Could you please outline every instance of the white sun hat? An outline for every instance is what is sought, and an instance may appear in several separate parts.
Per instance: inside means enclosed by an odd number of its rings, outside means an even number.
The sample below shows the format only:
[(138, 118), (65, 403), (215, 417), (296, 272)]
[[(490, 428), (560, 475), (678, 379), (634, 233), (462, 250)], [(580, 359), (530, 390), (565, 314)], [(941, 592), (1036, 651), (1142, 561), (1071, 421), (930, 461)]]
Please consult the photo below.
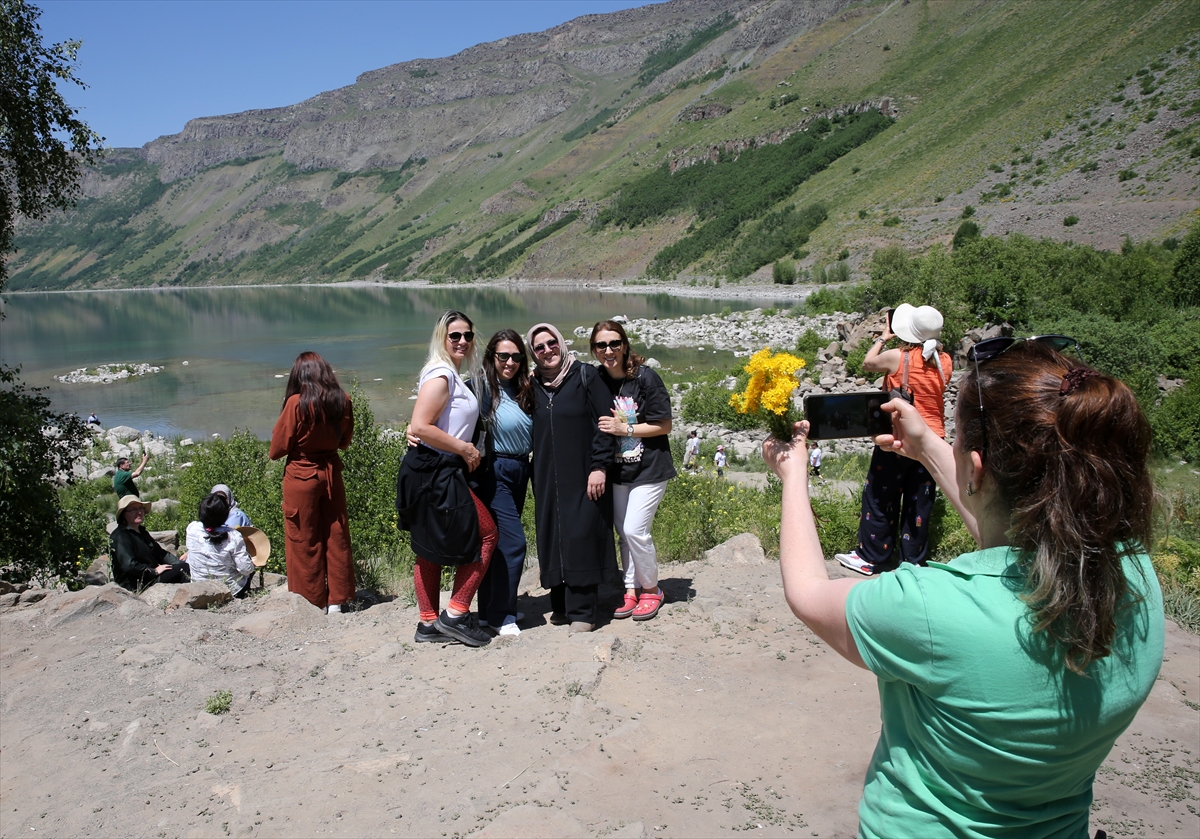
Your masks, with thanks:
[(944, 321), (942, 315), (936, 308), (929, 306), (914, 307), (904, 302), (893, 311), (891, 328), (894, 334), (907, 343), (922, 344), (940, 337)]

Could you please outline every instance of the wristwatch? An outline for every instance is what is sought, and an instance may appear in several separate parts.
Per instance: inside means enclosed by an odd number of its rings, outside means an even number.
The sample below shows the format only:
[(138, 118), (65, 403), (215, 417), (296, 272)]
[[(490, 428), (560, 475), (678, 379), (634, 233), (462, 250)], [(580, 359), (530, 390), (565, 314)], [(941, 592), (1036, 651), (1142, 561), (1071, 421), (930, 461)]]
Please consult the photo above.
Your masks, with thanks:
[(627, 434), (631, 439), (634, 435), (634, 424), (629, 423), (627, 427)]

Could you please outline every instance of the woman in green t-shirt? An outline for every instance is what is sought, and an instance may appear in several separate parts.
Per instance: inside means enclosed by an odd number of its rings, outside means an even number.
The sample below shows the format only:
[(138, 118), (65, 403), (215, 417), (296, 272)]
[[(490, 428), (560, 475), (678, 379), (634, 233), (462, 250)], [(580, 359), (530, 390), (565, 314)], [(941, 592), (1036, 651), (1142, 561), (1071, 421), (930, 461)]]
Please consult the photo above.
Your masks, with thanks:
[(846, 659), (877, 674), (883, 723), (859, 807), (860, 836), (1086, 837), (1094, 774), (1150, 692), (1162, 662), (1164, 636), (1162, 597), (1149, 556), (1153, 488), (1148, 469), (1151, 430), (1128, 386), (1062, 354), (1075, 340), (1060, 335), (1029, 339), (999, 338), (977, 343), (967, 357), (973, 368), (960, 384), (953, 447), (939, 438), (906, 401), (889, 401), (894, 433), (875, 438), (879, 447), (922, 462), (954, 505), (981, 550), (923, 567), (907, 565), (892, 574), (866, 581), (829, 578), (809, 505), (805, 458), (806, 423), (798, 423), (792, 443), (766, 442), (763, 456), (784, 482), (780, 549), (785, 595), (793, 612)]

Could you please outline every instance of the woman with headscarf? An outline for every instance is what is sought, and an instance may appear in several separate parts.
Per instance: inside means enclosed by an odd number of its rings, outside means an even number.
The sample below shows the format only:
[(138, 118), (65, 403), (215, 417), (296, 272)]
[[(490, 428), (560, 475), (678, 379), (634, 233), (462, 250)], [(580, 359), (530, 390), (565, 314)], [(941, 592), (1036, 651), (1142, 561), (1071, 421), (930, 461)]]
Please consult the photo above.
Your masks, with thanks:
[(231, 511), (229, 501), (225, 494), (215, 491), (200, 501), (197, 518), (186, 527), (187, 558), (193, 581), (212, 580), (223, 583), (235, 597), (242, 598), (249, 592), (255, 569), (242, 534), (227, 522)]
[(551, 592), (552, 624), (570, 624), (569, 633), (594, 631), (598, 618), (598, 584), (616, 578), (612, 496), (607, 490), (607, 471), (615, 456), (617, 438), (598, 429), (598, 418), (611, 415), (612, 397), (595, 367), (577, 362), (568, 352), (561, 332), (549, 323), (539, 323), (528, 332), (526, 342), (534, 353), (533, 480), (541, 584)]
[(352, 404), (328, 362), (315, 352), (303, 352), (296, 358), (288, 381), (281, 413), (274, 428), (269, 450), (270, 460), (287, 457), (282, 488), (288, 588), (329, 613), (337, 613), (355, 597), (355, 579), (340, 451), (350, 447), (354, 426)]
[(210, 495), (216, 494), (223, 495), (228, 504), (228, 514), (225, 524), (232, 528), (253, 526), (251, 521), (244, 511), (239, 506), (229, 486), (224, 484), (216, 484), (210, 491)]
[[(923, 565), (928, 554), (929, 521), (936, 497), (937, 486), (922, 463), (875, 446), (862, 495), (857, 549), (834, 557), (845, 566), (866, 575), (897, 569), (900, 562)], [(944, 317), (933, 307), (902, 304), (895, 309), (881, 335), (875, 339), (861, 366), (864, 371), (885, 373), (883, 389), (913, 404), (930, 429), (944, 439), (944, 392), (952, 373), (952, 360), (939, 343)], [(900, 348), (885, 350), (886, 343), (895, 336), (904, 343)]]

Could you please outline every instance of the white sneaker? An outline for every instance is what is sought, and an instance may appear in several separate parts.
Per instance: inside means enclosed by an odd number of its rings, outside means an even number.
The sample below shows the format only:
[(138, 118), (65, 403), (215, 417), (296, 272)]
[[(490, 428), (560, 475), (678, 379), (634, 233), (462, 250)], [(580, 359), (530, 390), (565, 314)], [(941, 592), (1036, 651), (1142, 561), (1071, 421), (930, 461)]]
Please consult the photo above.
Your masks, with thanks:
[(520, 635), (521, 631), (512, 616), (508, 616), (497, 631), (498, 635), (503, 636), (516, 637)]
[(342, 614), (342, 606), (339, 604), (332, 604), (327, 607), (326, 614)]
[(871, 564), (860, 558), (854, 550), (847, 553), (843, 553), (835, 554), (834, 559), (843, 566), (865, 576), (870, 576), (874, 573)]

